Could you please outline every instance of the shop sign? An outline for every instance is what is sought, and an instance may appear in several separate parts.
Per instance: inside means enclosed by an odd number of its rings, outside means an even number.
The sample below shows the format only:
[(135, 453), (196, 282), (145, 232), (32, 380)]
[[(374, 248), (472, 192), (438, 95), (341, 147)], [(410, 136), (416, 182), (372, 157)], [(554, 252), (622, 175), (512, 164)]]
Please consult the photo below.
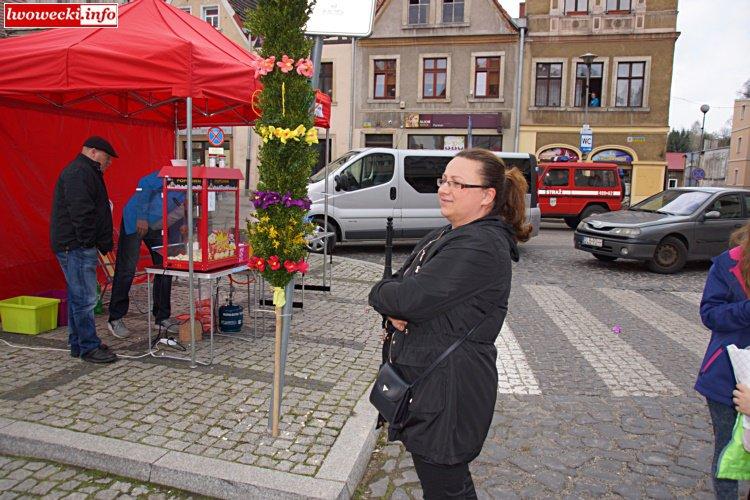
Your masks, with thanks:
[(502, 127), (502, 116), (500, 113), (468, 114), (422, 114), (413, 113), (405, 115), (404, 128), (449, 128), (464, 129), (468, 128), (469, 117), (471, 115), (472, 129), (491, 129), (500, 130)]
[(597, 162), (609, 162), (614, 163), (629, 164), (633, 162), (632, 156), (625, 152), (621, 150), (613, 149), (608, 149), (597, 152), (592, 158), (592, 161)]
[(645, 143), (646, 141), (646, 137), (644, 136), (628, 136), (626, 140), (627, 140), (628, 143)]

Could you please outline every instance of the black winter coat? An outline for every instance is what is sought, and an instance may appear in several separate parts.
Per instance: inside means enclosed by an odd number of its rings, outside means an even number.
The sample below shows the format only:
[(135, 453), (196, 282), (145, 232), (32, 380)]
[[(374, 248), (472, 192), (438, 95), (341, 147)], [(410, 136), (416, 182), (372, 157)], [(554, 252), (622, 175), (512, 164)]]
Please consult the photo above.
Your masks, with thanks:
[(97, 247), (103, 254), (113, 249), (113, 232), (112, 217), (108, 194), (99, 163), (80, 153), (74, 160), (63, 169), (55, 186), (50, 224), (50, 238), (52, 250), (56, 253), (82, 247), (87, 248)]
[(471, 328), (480, 325), (470, 336), (415, 388), (404, 427), (399, 430), (389, 429), (389, 440), (401, 440), (408, 450), (438, 464), (456, 464), (471, 461), (480, 453), (491, 423), (497, 392), (496, 348), (494, 344), (505, 318), (511, 285), (511, 260), (518, 261), (518, 252), (511, 227), (497, 218), (489, 217), (453, 229), (449, 226), (435, 231), (421, 241), (402, 268), (392, 278), (384, 279), (371, 288), (369, 303), (381, 314), (408, 321), (407, 333), (398, 332), (393, 336), (390, 355), (392, 362), (408, 382), (412, 382), (444, 351)]

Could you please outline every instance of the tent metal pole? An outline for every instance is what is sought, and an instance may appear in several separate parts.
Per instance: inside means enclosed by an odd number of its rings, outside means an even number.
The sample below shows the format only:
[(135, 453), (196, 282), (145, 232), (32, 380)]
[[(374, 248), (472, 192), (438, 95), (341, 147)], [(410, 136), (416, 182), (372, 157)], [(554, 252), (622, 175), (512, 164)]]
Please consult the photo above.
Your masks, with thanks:
[(194, 284), (194, 266), (193, 243), (194, 236), (193, 223), (192, 154), (192, 98), (187, 96), (186, 103), (186, 135), (187, 141), (186, 146), (187, 168), (187, 208), (188, 214), (187, 218), (188, 228), (187, 238), (188, 252), (188, 294), (190, 317), (191, 347), (191, 368), (196, 368), (195, 333), (195, 321)]

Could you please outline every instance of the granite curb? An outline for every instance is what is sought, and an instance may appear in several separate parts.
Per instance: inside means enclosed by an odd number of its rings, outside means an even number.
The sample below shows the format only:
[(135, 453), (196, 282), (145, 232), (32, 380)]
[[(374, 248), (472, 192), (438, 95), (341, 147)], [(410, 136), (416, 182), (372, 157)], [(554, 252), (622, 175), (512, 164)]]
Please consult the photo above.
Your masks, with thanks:
[(347, 499), (351, 497), (363, 475), (375, 443), (375, 410), (369, 405), (369, 387), (361, 397), (315, 477), (310, 477), (186, 453), (95, 435), (5, 418), (0, 419), (0, 454), (20, 456), (48, 460), (104, 472), (196, 493), (220, 498)]

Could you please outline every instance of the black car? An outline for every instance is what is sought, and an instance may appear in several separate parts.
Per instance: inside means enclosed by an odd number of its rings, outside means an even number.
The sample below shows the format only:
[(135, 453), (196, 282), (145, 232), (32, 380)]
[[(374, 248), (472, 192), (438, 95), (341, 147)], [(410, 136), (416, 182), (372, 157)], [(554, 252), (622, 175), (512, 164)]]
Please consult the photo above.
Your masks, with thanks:
[(581, 222), (574, 233), (575, 248), (592, 253), (598, 260), (613, 261), (619, 258), (645, 261), (651, 271), (667, 274), (679, 271), (688, 260), (707, 260), (728, 249), (731, 233), (744, 225), (750, 217), (750, 190), (731, 188), (707, 187), (690, 187), (670, 189), (660, 192), (625, 210), (592, 215)]

